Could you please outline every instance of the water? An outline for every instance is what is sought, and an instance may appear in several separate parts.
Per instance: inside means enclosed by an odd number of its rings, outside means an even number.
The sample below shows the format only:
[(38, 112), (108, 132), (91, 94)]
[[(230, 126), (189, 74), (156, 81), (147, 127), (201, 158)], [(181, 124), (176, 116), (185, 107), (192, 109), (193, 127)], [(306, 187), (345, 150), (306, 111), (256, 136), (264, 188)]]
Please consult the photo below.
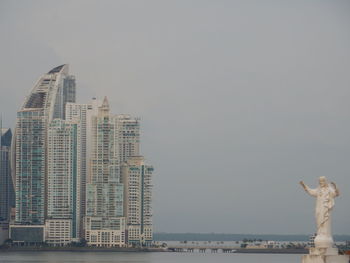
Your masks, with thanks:
[(3, 263), (99, 263), (153, 263), (301, 263), (301, 255), (294, 255), (256, 254), (229, 254), (219, 253), (215, 254), (207, 253), (170, 253), (166, 252), (160, 253), (133, 253), (111, 252), (99, 252), (95, 253), (89, 252), (0, 252), (0, 262)]

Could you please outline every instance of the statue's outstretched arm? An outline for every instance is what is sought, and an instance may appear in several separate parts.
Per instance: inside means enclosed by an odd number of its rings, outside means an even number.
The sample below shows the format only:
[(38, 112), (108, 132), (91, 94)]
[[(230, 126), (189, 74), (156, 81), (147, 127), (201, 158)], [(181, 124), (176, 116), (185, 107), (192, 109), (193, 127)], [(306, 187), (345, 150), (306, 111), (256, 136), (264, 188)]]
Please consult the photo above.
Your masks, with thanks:
[(300, 181), (300, 184), (307, 193), (312, 196), (316, 197), (317, 195), (317, 189), (312, 189), (306, 185), (303, 181)]

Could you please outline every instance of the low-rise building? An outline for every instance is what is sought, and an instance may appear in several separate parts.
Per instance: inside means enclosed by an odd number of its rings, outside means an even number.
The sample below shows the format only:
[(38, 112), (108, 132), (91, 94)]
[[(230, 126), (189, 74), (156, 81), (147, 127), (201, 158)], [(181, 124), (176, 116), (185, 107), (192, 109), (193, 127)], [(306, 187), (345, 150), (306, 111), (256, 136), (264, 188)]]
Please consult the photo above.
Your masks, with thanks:
[(125, 218), (123, 217), (110, 218), (94, 217), (85, 217), (85, 235), (89, 245), (99, 247), (124, 247), (126, 243), (125, 232)]
[(44, 243), (45, 241), (45, 226), (43, 225), (10, 225), (10, 233), (9, 238), (12, 239), (13, 243), (20, 245), (40, 245)]

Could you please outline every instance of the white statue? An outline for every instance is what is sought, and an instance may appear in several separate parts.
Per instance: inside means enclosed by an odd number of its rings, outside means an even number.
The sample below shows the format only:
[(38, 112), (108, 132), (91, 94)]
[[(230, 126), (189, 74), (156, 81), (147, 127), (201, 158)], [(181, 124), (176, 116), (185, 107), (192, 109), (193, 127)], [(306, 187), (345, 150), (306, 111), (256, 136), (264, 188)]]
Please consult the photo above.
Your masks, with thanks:
[(347, 255), (340, 255), (338, 249), (335, 247), (333, 247), (334, 243), (331, 232), (331, 213), (334, 206), (334, 199), (339, 195), (339, 191), (335, 183), (328, 183), (325, 177), (319, 177), (319, 185), (316, 189), (312, 189), (305, 185), (305, 183), (301, 181), (300, 183), (306, 192), (312, 196), (316, 197), (316, 212), (317, 234), (314, 241), (315, 247), (309, 248), (309, 254), (302, 255), (302, 263), (350, 263), (350, 257)]
[(305, 185), (305, 184), (302, 180), (300, 183), (306, 192), (312, 196), (316, 197), (316, 215), (317, 231), (317, 235), (314, 240), (315, 244), (315, 248), (319, 249), (323, 249), (332, 248), (334, 242), (333, 241), (331, 230), (331, 212), (334, 206), (335, 201), (333, 200), (340, 194), (336, 184), (332, 182), (329, 184), (324, 176), (319, 178), (319, 185), (316, 189), (312, 189)]

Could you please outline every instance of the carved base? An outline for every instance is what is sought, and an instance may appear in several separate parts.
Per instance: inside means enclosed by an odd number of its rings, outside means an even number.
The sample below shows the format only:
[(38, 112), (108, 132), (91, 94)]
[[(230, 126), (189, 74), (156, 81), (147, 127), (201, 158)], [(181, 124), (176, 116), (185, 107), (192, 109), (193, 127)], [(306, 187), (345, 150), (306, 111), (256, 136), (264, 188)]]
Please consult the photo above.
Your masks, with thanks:
[(349, 263), (350, 261), (350, 256), (344, 255), (328, 255), (324, 256), (320, 255), (313, 255), (309, 254), (311, 255), (303, 255), (302, 259), (302, 263)]
[(339, 255), (339, 252), (337, 248), (329, 247), (327, 248), (310, 248), (309, 250), (309, 254), (312, 255), (321, 255), (334, 256)]
[(314, 241), (315, 247), (331, 248), (332, 247), (334, 243), (333, 239), (331, 235), (319, 234), (315, 237)]

